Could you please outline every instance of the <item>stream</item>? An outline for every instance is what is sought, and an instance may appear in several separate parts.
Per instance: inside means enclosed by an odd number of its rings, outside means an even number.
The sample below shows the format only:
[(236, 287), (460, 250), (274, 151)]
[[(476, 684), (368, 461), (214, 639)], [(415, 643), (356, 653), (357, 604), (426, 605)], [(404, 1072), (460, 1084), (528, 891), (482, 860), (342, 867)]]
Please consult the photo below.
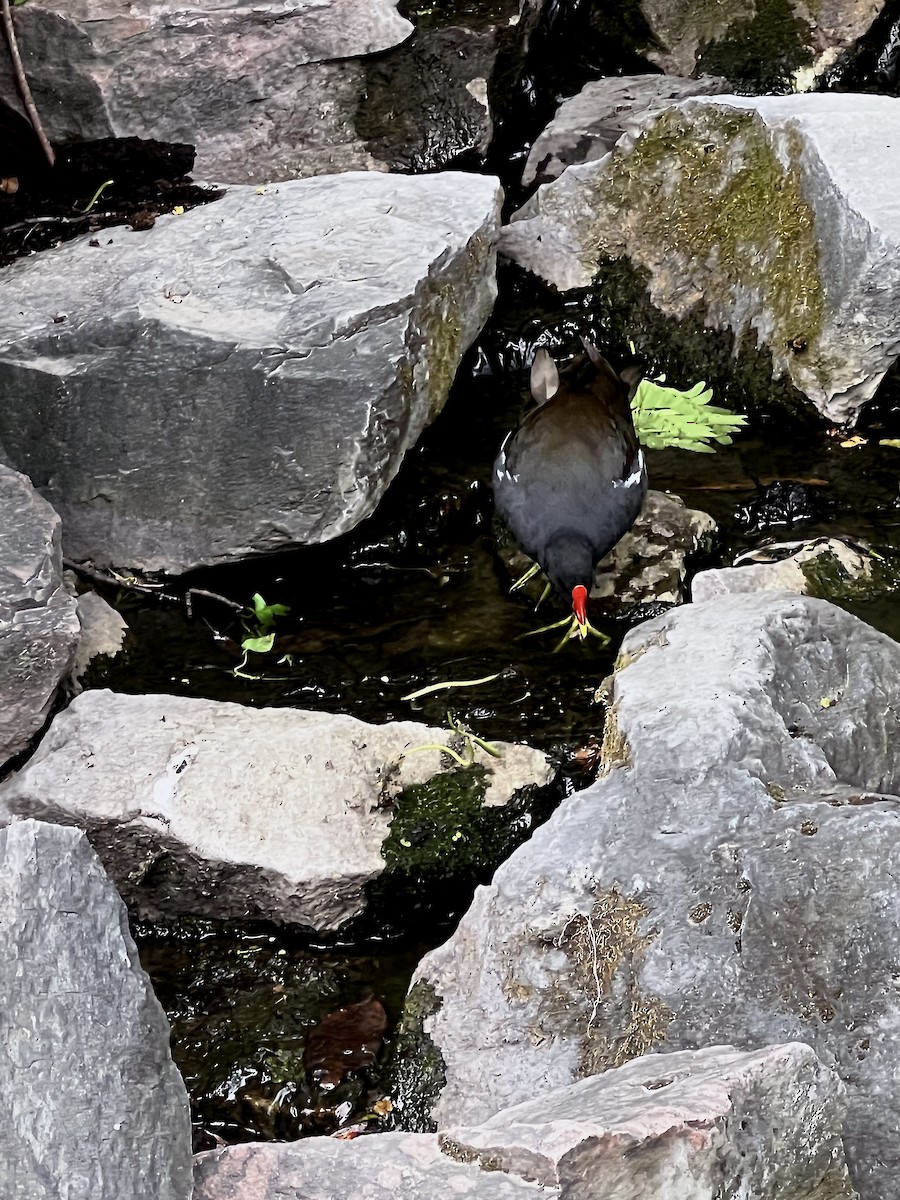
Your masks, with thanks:
[[(132, 693), (168, 693), (263, 706), (282, 706), (345, 713), (376, 723), (409, 718), (445, 725), (448, 709), (482, 739), (524, 741), (552, 755), (573, 789), (592, 781), (577, 752), (599, 737), (605, 717), (597, 686), (609, 674), (629, 621), (593, 617), (611, 638), (609, 645), (570, 643), (554, 654), (555, 635), (532, 636), (535, 629), (563, 614), (552, 602), (539, 612), (509, 592), (510, 579), (496, 552), (490, 492), (491, 465), (504, 434), (517, 423), (527, 401), (526, 367), (537, 343), (571, 346), (586, 326), (577, 301), (559, 302), (556, 311), (510, 267), (501, 268), (499, 300), (492, 321), (466, 357), (445, 409), (412, 452), (376, 514), (350, 534), (322, 546), (193, 573), (176, 586), (206, 589), (247, 606), (255, 593), (290, 610), (278, 620), (275, 648), (242, 664), (242, 622), (214, 600), (197, 599), (192, 620), (184, 608), (124, 591), (105, 594), (129, 623), (125, 649), (116, 659), (95, 661), (84, 684)], [(440, 913), (439, 901), (431, 925), (373, 938), (365, 944), (315, 945), (295, 930), (265, 926), (235, 928), (202, 923), (171, 928), (136, 927), (140, 955), (172, 1024), (173, 1055), (191, 1093), (200, 1149), (222, 1140), (286, 1139), (331, 1131), (353, 1114), (369, 1111), (380, 1095), (377, 1072), (349, 1080), (325, 1095), (307, 1080), (302, 1051), (309, 1030), (338, 1007), (379, 997), (394, 1027), (416, 962), (451, 932), (457, 912)], [(663, 450), (647, 454), (651, 488), (671, 491), (718, 521), (719, 537), (707, 565), (729, 564), (737, 553), (773, 541), (837, 534), (870, 542), (891, 563), (900, 552), (900, 448), (879, 444), (897, 435), (900, 385), (888, 379), (859, 444), (847, 446), (818, 422), (754, 413), (744, 434), (712, 455)], [(641, 67), (627, 57), (605, 61), (606, 48), (584, 45), (571, 69), (578, 78), (562, 85), (563, 49), (533, 70), (517, 101), (500, 110), (491, 167), (510, 182), (521, 167), (523, 147), (553, 109), (554, 89), (571, 95), (585, 78)], [(805, 500), (792, 523), (768, 524), (759, 516), (761, 490), (776, 480), (799, 480)], [(900, 608), (891, 594), (854, 601), (852, 611), (900, 640)], [(489, 678), (483, 685), (406, 700), (409, 693), (437, 682)], [(591, 327), (602, 347), (607, 329)], [(688, 388), (698, 377), (668, 381)]]

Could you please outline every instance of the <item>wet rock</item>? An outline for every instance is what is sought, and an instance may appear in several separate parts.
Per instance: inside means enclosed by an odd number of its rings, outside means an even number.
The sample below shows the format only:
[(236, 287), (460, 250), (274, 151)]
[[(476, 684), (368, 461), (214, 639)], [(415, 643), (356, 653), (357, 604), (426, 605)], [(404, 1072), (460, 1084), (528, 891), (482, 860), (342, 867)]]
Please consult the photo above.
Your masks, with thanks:
[(598, 566), (591, 592), (591, 597), (612, 601), (619, 608), (659, 602), (677, 604), (684, 600), (688, 558), (709, 544), (717, 529), (714, 519), (703, 511), (687, 508), (679, 496), (650, 490), (633, 528)]
[(150, 1196), (155, 1200), (188, 1200), (191, 1195), (191, 1138), (187, 1094), (170, 1057), (167, 1020), (139, 963), (122, 904), (82, 832), (25, 820), (0, 830), (0, 956), (4, 1018), (4, 1051), (0, 1073), (5, 1114), (0, 1164), (4, 1195), (17, 1200), (57, 1200), (61, 1198), (105, 1200)]
[(497, 871), (490, 887), (481, 889), (452, 939), (425, 957), (412, 984), (420, 1051), (442, 1059), (445, 1073), (429, 1072), (427, 1089), (408, 1076), (405, 1087), (440, 1125), (480, 1123), (504, 1108), (647, 1054), (721, 1043), (747, 1048), (787, 1041), (807, 1041), (847, 1084), (848, 1108), (844, 1137), (853, 1182), (864, 1198), (889, 1200), (900, 1196), (900, 1155), (895, 1134), (900, 1104), (893, 1081), (900, 1012), (892, 971), (900, 952), (900, 888), (894, 867), (900, 812), (900, 645), (826, 602), (782, 593), (731, 597), (681, 607), (630, 632), (620, 653), (604, 740), (606, 777), (568, 800)]
[(872, 577), (873, 559), (862, 550), (835, 538), (821, 538), (807, 542), (783, 544), (782, 550), (786, 557), (778, 557), (779, 546), (760, 548), (759, 555), (771, 554), (771, 561), (748, 561), (742, 565), (699, 572), (692, 580), (692, 595), (695, 602), (711, 600), (724, 595), (773, 591), (784, 591), (813, 595), (823, 599), (838, 600), (855, 591), (867, 591)]
[(0, 766), (22, 750), (43, 725), (73, 661), (79, 630), (75, 600), (63, 586), (59, 517), (24, 476), (0, 466)]
[(715, 1194), (748, 1194), (759, 1200), (824, 1195), (852, 1198), (856, 1195), (848, 1182), (841, 1141), (842, 1091), (839, 1081), (808, 1046), (797, 1043), (746, 1053), (722, 1046), (647, 1057), (541, 1095), (501, 1112), (476, 1128), (450, 1128), (439, 1135), (443, 1153), (538, 1182), (573, 1200), (636, 1200), (640, 1197), (677, 1195), (688, 1200), (702, 1200)]
[(439, 6), (429, 6), (429, 16), (420, 16), (415, 34), (405, 44), (366, 63), (365, 95), (356, 118), (356, 127), (374, 160), (392, 171), (420, 173), (446, 168), (462, 158), (472, 163), (483, 162), (493, 133), (492, 86), (501, 50), (509, 37), (509, 18), (517, 12), (518, 0), (506, 0), (506, 14), (501, 13), (504, 5), (484, 5), (490, 19), (478, 20), (478, 5), (470, 5), (460, 15), (460, 23), (443, 24)]
[(77, 613), (81, 632), (72, 669), (72, 677), (76, 684), (81, 680), (92, 660), (100, 656), (113, 657), (121, 650), (128, 627), (119, 612), (110, 605), (96, 592), (88, 591), (77, 597)]
[[(197, 173), (224, 182), (251, 182), (375, 166), (353, 124), (365, 85), (363, 57), (399, 44), (414, 28), (396, 12), (397, 0), (293, 0), (216, 8), (165, 3), (126, 10), (110, 0), (82, 0), (61, 4), (53, 0), (34, 0), (14, 18), (36, 104), (52, 142), (135, 136), (197, 145)], [(17, 109), (21, 105), (8, 62), (3, 62), (0, 95)]]
[(485, 1171), (475, 1165), (455, 1162), (441, 1153), (435, 1137), (427, 1135), (389, 1133), (346, 1141), (320, 1137), (290, 1144), (256, 1144), (231, 1146), (196, 1156), (193, 1200), (257, 1200), (264, 1196), (315, 1196), (317, 1200), (395, 1200), (399, 1197), (415, 1197), (419, 1200), (438, 1200), (450, 1196), (471, 1197), (475, 1200), (546, 1200), (548, 1193), (540, 1186), (497, 1171)]
[(371, 513), (423, 429), (443, 406), (460, 359), (492, 308), (500, 188), (491, 178), (458, 174), (414, 178), (350, 173), (256, 189), (240, 186), (212, 205), (159, 219), (151, 230), (107, 229), (98, 248), (85, 238), (7, 267), (0, 282), (0, 300), (9, 316), (0, 357), (0, 442), (6, 462), (28, 472), (61, 514), (67, 557), (167, 572), (336, 537)]
[(570, 165), (594, 161), (605, 156), (625, 132), (637, 129), (641, 121), (653, 113), (691, 96), (720, 94), (729, 90), (726, 80), (705, 76), (695, 80), (655, 74), (633, 76), (613, 76), (588, 83), (577, 95), (564, 101), (549, 124), (533, 143), (521, 181), (525, 187), (555, 179)]
[[(31, 83), (51, 139), (59, 141), (135, 136), (196, 145), (198, 175), (224, 183), (257, 183), (351, 170), (436, 171), (460, 159), (483, 160), (493, 129), (492, 99), (497, 71), (504, 71), (530, 29), (528, 16), (518, 21), (519, 0), (461, 5), (455, 12), (440, 5), (413, 6), (416, 27), (396, 13), (396, 0), (367, 4), (360, 0), (298, 0), (189, 13), (166, 4), (125, 17), (106, 0), (82, 0), (76, 5), (37, 0), (31, 11), (14, 15), (28, 58)], [(18, 93), (7, 64), (0, 64), (0, 95), (18, 106)]]
[(562, 290), (589, 285), (604, 261), (625, 256), (650, 273), (650, 299), (664, 314), (681, 320), (692, 316), (710, 328), (731, 328), (740, 340), (769, 347), (775, 377), (786, 376), (832, 422), (852, 422), (900, 352), (900, 324), (889, 298), (894, 290), (900, 227), (890, 175), (871, 166), (886, 160), (900, 137), (900, 101), (887, 97), (825, 94), (804, 96), (693, 98), (645, 120), (639, 136), (626, 136), (607, 159), (572, 167), (534, 195), (502, 233), (501, 252)]
[[(687, 508), (679, 497), (651, 490), (633, 527), (597, 566), (591, 591), (591, 598), (606, 601), (606, 607), (618, 611), (656, 602), (675, 604), (683, 602), (687, 570), (685, 562), (714, 536), (717, 527), (713, 519), (704, 512)], [(519, 578), (529, 569), (530, 561), (513, 543), (502, 530), (498, 546), (512, 578)], [(540, 575), (526, 585), (525, 594), (537, 602), (547, 581)]]
[[(234, 704), (169, 696), (127, 696), (105, 691), (84, 692), (54, 721), (37, 754), (0, 792), (0, 806), (6, 814), (34, 815), (84, 827), (126, 902), (137, 914), (152, 919), (198, 916), (225, 919), (256, 917), (302, 924), (318, 932), (332, 932), (365, 909), (367, 886), (391, 866), (401, 866), (404, 852), (439, 854), (445, 878), (468, 862), (472, 829), (482, 808), (498, 808), (512, 827), (530, 824), (519, 805), (523, 792), (549, 782), (552, 773), (543, 754), (523, 746), (502, 743), (496, 759), (475, 748), (473, 765), (465, 771), (448, 771), (441, 744), (466, 750), (449, 732), (406, 721), (376, 727), (346, 716), (284, 709), (253, 709)], [(415, 796), (421, 815), (409, 809)]]
[(647, 27), (646, 57), (667, 72), (690, 76), (701, 63), (704, 70), (722, 72), (735, 84), (787, 86), (795, 75), (799, 83), (808, 83), (869, 29), (886, 0), (830, 0), (811, 6), (802, 0), (791, 0), (785, 4), (759, 3), (749, 6), (740, 0), (717, 0), (715, 5), (699, 5), (688, 0), (640, 0), (639, 8)]

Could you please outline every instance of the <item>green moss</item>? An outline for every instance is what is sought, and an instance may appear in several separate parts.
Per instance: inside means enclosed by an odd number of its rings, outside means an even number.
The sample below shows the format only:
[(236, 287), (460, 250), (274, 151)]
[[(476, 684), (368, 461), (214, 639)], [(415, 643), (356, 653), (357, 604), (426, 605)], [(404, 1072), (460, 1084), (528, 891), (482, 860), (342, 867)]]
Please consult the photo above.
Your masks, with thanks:
[(858, 577), (850, 574), (835, 554), (824, 552), (800, 564), (800, 569), (808, 585), (808, 594), (844, 606), (851, 606), (855, 602), (870, 600), (897, 590), (900, 585), (900, 562), (895, 555), (868, 559), (868, 573)]
[(433, 1132), (436, 1127), (430, 1114), (446, 1082), (445, 1064), (439, 1050), (424, 1029), (424, 1021), (439, 1010), (441, 1004), (432, 986), (420, 980), (411, 988), (406, 1000), (401, 1020), (393, 1039), (385, 1068), (384, 1083), (394, 1105), (393, 1114), (396, 1127), (413, 1132)]
[(797, 16), (789, 0), (757, 0), (753, 17), (732, 24), (728, 37), (702, 45), (698, 57), (698, 72), (723, 76), (742, 91), (760, 94), (791, 91), (791, 77), (796, 70), (811, 63), (813, 55), (809, 45), (810, 31), (808, 23)]
[[(679, 259), (692, 263), (694, 276), (700, 279), (705, 303), (711, 308), (732, 306), (736, 292), (759, 296), (753, 307), (769, 310), (772, 326), (766, 337), (771, 344), (804, 346), (804, 353), (810, 352), (821, 330), (825, 301), (812, 211), (803, 194), (797, 161), (786, 167), (780, 162), (757, 116), (712, 105), (692, 108), (689, 116), (676, 109), (667, 111), (636, 143), (632, 152), (615, 156), (608, 175), (598, 180), (600, 211), (610, 205), (618, 220), (610, 224), (608, 207), (601, 220), (605, 229), (626, 222), (629, 241), (645, 247), (647, 260), (660, 262), (668, 258), (677, 272)], [(799, 143), (791, 146), (795, 161), (799, 154)]]
[(488, 774), (483, 766), (477, 765), (441, 773), (424, 783), (407, 787), (397, 798), (389, 835), (381, 849), (388, 869), (420, 877), (455, 873), (471, 869), (474, 862), (482, 862), (495, 842), (498, 808), (484, 808)]

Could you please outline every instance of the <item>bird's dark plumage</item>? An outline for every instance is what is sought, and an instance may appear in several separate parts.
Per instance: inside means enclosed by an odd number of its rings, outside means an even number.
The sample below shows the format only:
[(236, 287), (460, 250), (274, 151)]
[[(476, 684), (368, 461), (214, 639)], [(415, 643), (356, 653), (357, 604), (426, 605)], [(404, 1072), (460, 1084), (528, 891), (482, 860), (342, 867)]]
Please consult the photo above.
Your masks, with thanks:
[(648, 486), (644, 461), (635, 433), (630, 405), (640, 375), (627, 371), (621, 378), (592, 345), (584, 343), (589, 356), (560, 375), (546, 351), (539, 351), (532, 369), (532, 392), (540, 403), (505, 440), (494, 464), (493, 485), (497, 510), (522, 550), (539, 564), (556, 589), (569, 600), (577, 586), (590, 590), (595, 566), (631, 527), (641, 507)]

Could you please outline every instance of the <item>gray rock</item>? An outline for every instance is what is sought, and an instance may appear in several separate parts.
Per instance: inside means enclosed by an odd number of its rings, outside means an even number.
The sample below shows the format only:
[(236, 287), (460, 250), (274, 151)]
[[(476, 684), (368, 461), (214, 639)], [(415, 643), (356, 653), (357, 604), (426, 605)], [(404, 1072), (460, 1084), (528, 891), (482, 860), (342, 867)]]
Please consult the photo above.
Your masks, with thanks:
[(345, 1141), (319, 1137), (288, 1144), (256, 1144), (231, 1146), (196, 1156), (193, 1200), (252, 1200), (312, 1197), (319, 1200), (445, 1200), (451, 1197), (471, 1197), (476, 1200), (551, 1200), (556, 1193), (507, 1175), (452, 1161), (440, 1152), (435, 1136), (388, 1133)]
[(24, 476), (0, 466), (0, 766), (24, 749), (43, 725), (73, 661), (79, 630), (75, 600), (63, 587), (59, 517)]
[(77, 687), (92, 660), (99, 656), (113, 657), (121, 650), (128, 627), (121, 615), (96, 592), (88, 591), (77, 597), (77, 613), (81, 632), (72, 669), (72, 677)]
[(836, 599), (838, 594), (856, 586), (866, 587), (872, 576), (872, 559), (862, 551), (836, 538), (822, 538), (803, 543), (787, 543), (783, 549), (794, 551), (785, 557), (777, 557), (779, 546), (763, 547), (755, 553), (759, 555), (772, 554), (771, 561), (749, 561), (744, 565), (709, 570), (698, 573), (692, 580), (692, 597), (697, 603), (732, 594), (772, 591), (783, 591), (814, 595), (827, 599)]
[(825, 0), (811, 5), (804, 0), (792, 0), (784, 6), (758, 4), (748, 5), (742, 0), (716, 0), (715, 5), (701, 5), (688, 0), (640, 0), (639, 7), (650, 33), (644, 54), (668, 73), (690, 75), (721, 43), (737, 77), (762, 71), (781, 77), (788, 62), (794, 66), (799, 84), (808, 83), (836, 60), (837, 55), (860, 38), (869, 28), (884, 5), (884, 0)]
[(717, 528), (714, 519), (703, 511), (687, 508), (679, 496), (651, 490), (633, 527), (598, 566), (590, 596), (599, 599), (615, 599), (616, 606), (621, 608), (657, 602), (680, 604), (684, 599), (688, 559), (713, 538)]
[(123, 906), (81, 832), (24, 820), (0, 831), (0, 957), (4, 1052), (0, 1072), (4, 1112), (0, 1167), (5, 1200), (188, 1200), (191, 1195), (191, 1135), (187, 1093), (170, 1056), (168, 1023), (137, 958)]
[[(237, 919), (247, 916), (300, 923), (320, 932), (331, 932), (365, 909), (365, 886), (385, 870), (383, 847), (404, 789), (434, 780), (443, 770), (440, 750), (427, 748), (453, 741), (449, 732), (408, 721), (373, 727), (351, 717), (286, 709), (253, 709), (234, 704), (170, 696), (130, 696), (91, 690), (80, 695), (53, 723), (29, 764), (0, 789), (0, 806), (5, 814), (35, 816), (84, 827), (128, 905), (144, 917), (168, 919), (183, 915)], [(475, 763), (486, 770), (483, 805), (506, 806), (521, 789), (548, 783), (552, 774), (544, 755), (527, 747), (501, 743), (499, 759), (476, 750)], [(466, 850), (464, 829), (457, 848), (460, 861)]]
[(719, 94), (729, 90), (726, 80), (705, 76), (695, 80), (656, 74), (631, 76), (614, 76), (590, 82), (575, 96), (564, 101), (557, 110), (553, 119), (533, 143), (523, 174), (522, 183), (525, 187), (555, 179), (570, 165), (594, 161), (605, 156), (626, 131), (637, 129), (640, 121), (655, 112), (690, 96)]
[(490, 888), (481, 889), (452, 939), (423, 959), (414, 982), (417, 996), (432, 996), (420, 1023), (446, 1064), (446, 1084), (431, 1106), (439, 1125), (480, 1122), (504, 1108), (655, 1050), (677, 1050), (724, 1042), (743, 1048), (794, 1040), (808, 1042), (848, 1085), (845, 1137), (852, 1178), (862, 1197), (890, 1200), (900, 1195), (900, 1152), (895, 1135), (900, 1109), (894, 1078), (900, 1007), (892, 977), (900, 954), (900, 888), (894, 864), (900, 817), (900, 646), (827, 602), (782, 594), (739, 596), (679, 608), (630, 632), (621, 651), (604, 741), (607, 776), (585, 792), (574, 794), (496, 873)]
[(502, 233), (501, 252), (563, 290), (590, 284), (604, 259), (625, 256), (650, 273), (650, 300), (665, 313), (680, 320), (691, 314), (711, 328), (731, 328), (738, 338), (769, 347), (776, 377), (786, 375), (831, 422), (852, 421), (900, 352), (900, 322), (891, 299), (896, 286), (900, 225), (891, 172), (872, 166), (889, 160), (892, 145), (900, 144), (900, 99), (841, 93), (802, 96), (693, 98), (647, 119), (638, 137), (625, 136), (610, 156), (597, 162), (571, 167), (532, 197)]
[(168, 572), (335, 537), (372, 513), (408, 450), (444, 404), (460, 359), (490, 314), (496, 289), (494, 245), (501, 189), (491, 178), (456, 173), (416, 178), (351, 173), (254, 189), (240, 186), (210, 206), (159, 219), (151, 231), (109, 230), (112, 244), (95, 249), (84, 239), (9, 266), (0, 280), (0, 302), (8, 316), (0, 343), (0, 459), (29, 473), (61, 514), (67, 557)]
[(391, 171), (419, 173), (444, 168), (465, 154), (483, 162), (493, 131), (492, 107), (489, 98), (489, 82), (493, 79), (504, 28), (491, 23), (483, 29), (459, 25), (420, 28), (405, 45), (366, 64), (365, 98), (356, 117), (356, 126), (374, 160)]
[(546, 1093), (501, 1112), (476, 1128), (450, 1128), (439, 1135), (443, 1153), (559, 1188), (567, 1200), (637, 1200), (652, 1196), (677, 1196), (686, 1200), (706, 1200), (714, 1195), (746, 1195), (758, 1200), (823, 1196), (852, 1198), (841, 1142), (842, 1088), (834, 1074), (821, 1064), (808, 1046), (795, 1043), (747, 1053), (723, 1047), (646, 1056), (602, 1074)]
[[(354, 116), (366, 86), (362, 57), (396, 45), (408, 37), (414, 27), (397, 13), (397, 0), (264, 0), (217, 7), (202, 3), (138, 4), (123, 10), (115, 0), (33, 0), (14, 17), (35, 100), (51, 141), (133, 136), (197, 145), (197, 172), (226, 182), (253, 182), (376, 165), (354, 128)], [(16, 108), (21, 104), (8, 62), (3, 62), (0, 95)]]

